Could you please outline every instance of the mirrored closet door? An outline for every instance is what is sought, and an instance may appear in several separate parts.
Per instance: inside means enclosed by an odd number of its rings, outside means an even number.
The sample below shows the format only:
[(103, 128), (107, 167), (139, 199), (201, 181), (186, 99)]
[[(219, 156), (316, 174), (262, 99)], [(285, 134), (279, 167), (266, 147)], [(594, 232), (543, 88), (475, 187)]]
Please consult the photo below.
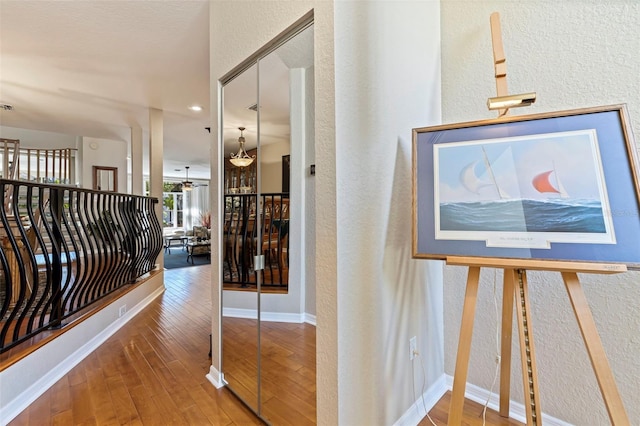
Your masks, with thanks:
[(256, 226), (257, 184), (258, 121), (256, 111), (250, 108), (257, 102), (258, 68), (255, 64), (224, 85), (223, 95), (224, 187), (224, 217), (222, 263), (224, 288), (230, 290), (223, 293), (222, 341), (224, 374), (229, 386), (238, 397), (251, 407), (257, 409), (259, 403), (258, 380), (258, 362), (259, 326), (258, 313), (259, 295), (254, 277), (254, 253)]
[(223, 272), (222, 369), (228, 387), (265, 421), (274, 424), (296, 422), (300, 424), (314, 424), (316, 419), (315, 388), (315, 327), (304, 322), (306, 273), (303, 265), (304, 205), (310, 203), (304, 192), (304, 151), (313, 148), (313, 28), (309, 18), (289, 32), (223, 82), (222, 113), (224, 152), (224, 178), (223, 182), (224, 228), (223, 248), (219, 261)]

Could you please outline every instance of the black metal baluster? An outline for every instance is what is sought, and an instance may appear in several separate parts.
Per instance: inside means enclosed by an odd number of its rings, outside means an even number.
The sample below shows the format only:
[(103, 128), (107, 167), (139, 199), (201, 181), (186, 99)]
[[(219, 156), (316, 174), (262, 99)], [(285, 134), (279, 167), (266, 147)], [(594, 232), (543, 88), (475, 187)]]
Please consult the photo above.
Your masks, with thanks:
[(89, 206), (92, 201), (92, 193), (83, 192), (78, 194), (78, 210), (77, 215), (78, 229), (81, 239), (85, 243), (83, 246), (82, 259), (84, 259), (84, 268), (82, 278), (76, 285), (71, 293), (70, 299), (71, 311), (75, 310), (77, 307), (82, 306), (86, 294), (90, 292), (92, 288), (97, 286), (97, 269), (95, 255), (98, 249), (94, 238)]
[[(5, 252), (5, 243), (10, 241), (8, 236), (7, 236), (0, 246), (0, 260), (4, 273), (4, 294), (5, 298), (0, 309), (0, 319), (5, 319), (5, 317), (9, 311), (10, 306), (13, 295), (13, 282), (11, 266)], [(16, 310), (12, 310), (4, 323), (4, 325), (0, 330), (0, 347), (6, 347), (5, 343), (11, 324), (13, 318), (16, 314)], [(8, 235), (10, 229), (10, 224), (5, 209), (4, 202), (0, 211), (0, 220)], [(0, 181), (1, 194), (5, 194), (7, 191), (11, 191), (11, 185)]]
[(51, 242), (52, 246), (52, 304), (50, 324), (52, 328), (60, 328), (64, 312), (62, 304), (62, 267), (61, 250), (63, 245), (60, 224), (63, 208), (63, 201), (62, 191), (54, 188), (50, 193), (50, 209), (52, 216), (53, 237)]
[[(44, 247), (44, 242), (39, 233), (38, 226), (38, 221), (33, 209), (34, 202), (33, 197), (33, 187), (28, 185), (26, 193), (26, 212), (31, 230), (35, 236), (34, 247), (32, 247), (21, 220), (19, 228), (28, 255), (28, 259), (22, 258), (22, 263), (26, 265), (27, 261), (31, 267), (30, 281), (31, 283), (31, 293), (29, 301), (25, 310), (30, 311), (30, 315), (25, 333), (30, 333), (33, 329), (33, 325), (36, 319), (38, 319), (37, 328), (43, 328), (48, 319), (42, 312), (47, 300), (47, 283), (40, 283), (39, 271), (35, 253), (38, 247)], [(44, 188), (38, 188), (38, 217), (43, 218), (42, 210), (40, 207), (45, 205), (45, 200), (49, 200), (44, 194)], [(43, 287), (45, 291), (39, 291)]]
[(67, 293), (65, 297), (65, 306), (69, 306), (69, 310), (73, 312), (78, 293), (77, 289), (84, 287), (87, 280), (88, 269), (86, 259), (87, 250), (86, 235), (86, 228), (82, 226), (80, 210), (81, 202), (81, 192), (72, 190), (69, 195), (68, 201), (69, 205), (68, 210), (70, 222), (75, 232), (76, 238), (72, 238), (74, 245), (75, 256), (74, 257), (76, 274), (73, 286)]
[[(27, 275), (25, 265), (27, 262), (23, 257), (20, 248), (20, 242), (15, 238), (14, 231), (7, 227), (7, 234), (11, 243), (11, 248), (19, 273), (19, 294), (15, 306), (14, 304), (15, 324), (13, 335), (13, 341), (21, 339), (21, 334), (27, 334), (32, 332), (32, 327), (33, 321), (31, 317), (30, 312), (36, 296), (32, 293), (27, 299)], [(13, 196), (12, 211), (16, 226), (23, 239), (22, 244), (24, 247), (24, 228), (20, 228), (20, 223), (21, 219), (19, 197), (20, 185), (17, 184), (13, 186)], [(31, 201), (31, 191), (27, 192), (27, 206)], [(14, 319), (10, 317), (9, 321)]]
[(156, 260), (162, 250), (163, 246), (161, 219), (155, 215), (155, 205), (159, 203), (159, 200), (154, 198), (151, 199), (147, 198), (142, 200), (147, 206), (146, 210), (147, 214), (144, 215), (149, 225), (149, 229), (151, 236), (149, 251), (149, 269), (145, 273), (154, 269), (155, 267)]
[[(65, 236), (63, 239), (65, 256), (66, 260), (65, 267), (66, 272), (62, 289), (63, 299), (62, 303), (65, 312), (69, 312), (73, 310), (73, 306), (70, 300), (72, 294), (72, 290), (78, 281), (80, 264), (78, 259), (79, 247), (78, 239), (74, 237), (73, 230), (77, 229), (73, 219), (72, 209), (74, 205), (73, 200), (74, 190), (64, 190), (63, 205), (62, 224)], [(70, 250), (67, 241), (72, 245)]]

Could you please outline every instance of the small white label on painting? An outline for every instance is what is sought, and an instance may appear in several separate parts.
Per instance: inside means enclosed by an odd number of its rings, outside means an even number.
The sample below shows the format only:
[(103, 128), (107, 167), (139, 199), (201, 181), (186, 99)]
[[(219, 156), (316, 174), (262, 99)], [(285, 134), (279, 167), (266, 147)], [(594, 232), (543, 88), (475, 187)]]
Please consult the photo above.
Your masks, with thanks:
[(486, 247), (522, 248), (549, 249), (551, 248), (549, 240), (542, 238), (537, 238), (530, 236), (518, 235), (520, 236), (500, 236), (495, 238), (487, 239), (486, 242)]

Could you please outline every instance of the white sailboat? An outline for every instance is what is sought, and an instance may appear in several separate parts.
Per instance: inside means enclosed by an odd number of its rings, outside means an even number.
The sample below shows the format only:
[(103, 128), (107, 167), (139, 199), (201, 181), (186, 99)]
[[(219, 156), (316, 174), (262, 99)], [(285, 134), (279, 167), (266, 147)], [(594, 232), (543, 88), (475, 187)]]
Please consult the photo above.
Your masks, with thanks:
[[(484, 149), (482, 146), (483, 158), (483, 162), (488, 175), (491, 181), (484, 180), (476, 174), (476, 167), (481, 161), (475, 161), (464, 167), (460, 174), (460, 180), (463, 186), (468, 190), (476, 194), (479, 194), (481, 189), (487, 187), (492, 187), (496, 189), (499, 199), (508, 199), (512, 198), (505, 190), (498, 185), (492, 166)], [(507, 154), (508, 149), (496, 161), (498, 161)]]
[(463, 186), (468, 190), (479, 195), (481, 188), (493, 186), (493, 184), (489, 182), (484, 181), (475, 174), (476, 166), (481, 162), (475, 161), (466, 166), (460, 173), (460, 180)]
[[(485, 150), (483, 145), (482, 149), (485, 165), (492, 181), (494, 185), (501, 200), (506, 199), (510, 199), (511, 197), (504, 189), (499, 186), (494, 175), (492, 167)], [(499, 157), (502, 157), (506, 154), (503, 154)]]

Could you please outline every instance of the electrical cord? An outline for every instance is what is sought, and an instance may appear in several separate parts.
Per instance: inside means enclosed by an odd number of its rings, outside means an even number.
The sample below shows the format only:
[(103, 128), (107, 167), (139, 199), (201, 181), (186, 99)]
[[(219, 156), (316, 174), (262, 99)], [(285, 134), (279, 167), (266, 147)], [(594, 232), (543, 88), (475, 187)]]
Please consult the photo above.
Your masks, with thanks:
[[(487, 399), (484, 405), (482, 414), (483, 426), (486, 426), (486, 413), (491, 396), (496, 383), (501, 364), (500, 337), (500, 323), (501, 323), (497, 297), (497, 269), (494, 269), (493, 284), (493, 292), (494, 308), (496, 316), (496, 366), (493, 379)], [(437, 426), (436, 424), (427, 412), (426, 404), (424, 398), (424, 387), (426, 383), (426, 372), (423, 361), (418, 351), (414, 351), (415, 357), (420, 357), (420, 361), (423, 373), (423, 378), (421, 392), (421, 398), (425, 415), (433, 426)], [(414, 400), (416, 399), (415, 390), (415, 384), (414, 363), (412, 360), (412, 388)]]
[[(424, 389), (426, 382), (426, 372), (423, 361), (418, 351), (414, 350), (413, 355), (414, 353), (414, 359), (419, 356), (421, 367), (422, 367), (423, 377), (421, 391), (421, 398), (425, 414), (428, 419), (433, 426), (437, 426), (430, 416), (427, 411), (426, 404), (424, 398), (425, 389)], [(414, 364), (413, 360), (411, 364), (413, 369), (411, 369), (412, 375), (412, 387), (414, 401), (416, 399), (415, 390), (415, 383)]]
[(482, 414), (483, 422), (483, 426), (487, 425), (486, 424), (486, 413), (491, 396), (493, 394), (493, 390), (496, 383), (501, 363), (500, 348), (500, 316), (498, 307), (497, 292), (497, 269), (494, 269), (493, 282), (493, 294), (494, 306), (496, 317), (496, 366), (493, 381), (491, 385), (487, 399), (484, 405)]

